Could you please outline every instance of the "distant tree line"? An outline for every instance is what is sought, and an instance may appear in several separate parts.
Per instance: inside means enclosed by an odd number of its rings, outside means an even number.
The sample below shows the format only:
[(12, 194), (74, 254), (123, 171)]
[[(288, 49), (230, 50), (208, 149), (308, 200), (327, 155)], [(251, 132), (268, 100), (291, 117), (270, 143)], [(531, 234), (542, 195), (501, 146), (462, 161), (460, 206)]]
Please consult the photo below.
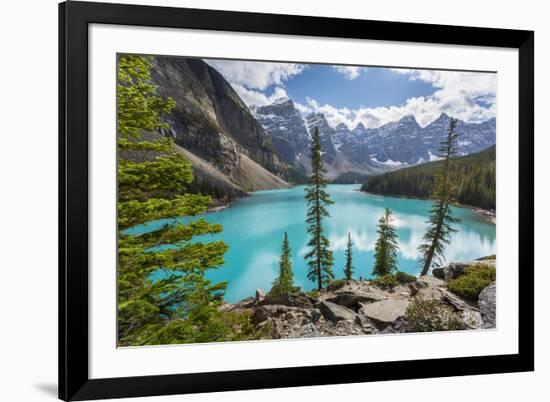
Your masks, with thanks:
[[(457, 186), (456, 193), (456, 201), (461, 204), (488, 209), (495, 209), (496, 173), (496, 157), (495, 146), (492, 146), (478, 153), (455, 159), (452, 173), (455, 177)], [(370, 177), (362, 186), (361, 190), (372, 193), (386, 195), (406, 196), (424, 198), (428, 198), (433, 195), (436, 170), (445, 162), (443, 161), (424, 163), (414, 167), (402, 169), (384, 174)]]
[(186, 184), (186, 192), (194, 194), (201, 194), (211, 196), (214, 200), (218, 200), (225, 203), (231, 203), (237, 198), (244, 195), (244, 192), (239, 192), (227, 185), (223, 185), (213, 182), (207, 178), (203, 178), (196, 172), (194, 172), (193, 182)]

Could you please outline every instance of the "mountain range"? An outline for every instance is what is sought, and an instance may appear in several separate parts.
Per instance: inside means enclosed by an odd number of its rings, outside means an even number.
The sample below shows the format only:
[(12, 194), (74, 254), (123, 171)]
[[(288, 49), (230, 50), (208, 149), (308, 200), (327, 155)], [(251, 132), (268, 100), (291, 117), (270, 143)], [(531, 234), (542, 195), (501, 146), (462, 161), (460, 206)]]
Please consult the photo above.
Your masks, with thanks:
[[(179, 151), (192, 161), (197, 182), (209, 183), (225, 194), (238, 194), (250, 191), (290, 187), (292, 183), (304, 182), (311, 169), (309, 151), (312, 129), (319, 128), (324, 151), (323, 156), (328, 178), (335, 179), (343, 175), (373, 175), (437, 159), (439, 145), (446, 132), (450, 118), (445, 113), (425, 127), (421, 127), (413, 116), (406, 116), (399, 120), (374, 128), (367, 128), (361, 123), (351, 129), (343, 123), (331, 127), (323, 113), (300, 114), (290, 98), (281, 98), (268, 105), (248, 107), (225, 78), (214, 68), (201, 59), (157, 56), (153, 58), (152, 81), (158, 86), (157, 91), (160, 96), (171, 96), (177, 105), (165, 119), (167, 125), (162, 134), (173, 138)], [(496, 128), (495, 118), (478, 124), (458, 121), (459, 152), (464, 155), (479, 151), (494, 144)]]
[[(367, 175), (378, 174), (387, 171), (431, 161), (437, 160), (439, 146), (446, 133), (451, 118), (444, 113), (431, 123), (424, 127), (420, 126), (412, 115), (405, 116), (397, 121), (388, 123), (376, 128), (366, 128), (360, 122), (351, 131), (343, 122), (332, 128), (323, 113), (311, 113), (303, 119), (290, 98), (278, 99), (268, 106), (252, 107), (251, 110), (273, 140), (274, 146), (286, 162), (305, 173), (309, 173), (308, 142), (313, 127), (319, 128), (324, 149), (325, 168), (329, 177), (335, 178), (344, 173), (351, 172)], [(493, 118), (481, 123), (470, 123), (458, 120), (456, 132), (460, 134), (458, 142), (459, 155), (465, 155), (480, 151), (494, 144), (496, 140), (496, 120)]]

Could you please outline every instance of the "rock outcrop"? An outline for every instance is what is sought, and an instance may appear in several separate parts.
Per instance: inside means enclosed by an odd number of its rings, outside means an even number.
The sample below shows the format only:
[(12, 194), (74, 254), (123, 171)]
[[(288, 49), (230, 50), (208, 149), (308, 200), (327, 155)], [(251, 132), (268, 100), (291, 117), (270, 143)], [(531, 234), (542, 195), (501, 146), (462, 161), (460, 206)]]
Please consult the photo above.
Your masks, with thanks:
[(357, 314), (352, 310), (346, 307), (327, 301), (320, 302), (320, 310), (326, 320), (336, 323), (341, 320), (350, 321), (355, 321)]
[(447, 281), (454, 279), (463, 274), (465, 269), (469, 267), (484, 266), (490, 266), (496, 268), (496, 259), (480, 259), (475, 261), (467, 262), (461, 262), (451, 263), (447, 266), (432, 269), (432, 275), (437, 278), (442, 280)]
[[(481, 292), (477, 304), (449, 291), (445, 280), (432, 276), (423, 276), (405, 285), (401, 284), (391, 289), (383, 289), (368, 281), (349, 280), (337, 283), (319, 292), (276, 295), (270, 295), (258, 289), (254, 297), (249, 297), (236, 304), (223, 306), (226, 311), (250, 311), (254, 326), (269, 328), (269, 337), (273, 339), (376, 334), (380, 333), (389, 334), (413, 332), (407, 325), (407, 310), (419, 300), (435, 302), (435, 306), (443, 306), (445, 314), (451, 314), (459, 321), (458, 329), (475, 329), (494, 328), (496, 318), (496, 284), (493, 283)], [(495, 263), (484, 260), (458, 264), (451, 264), (440, 271), (443, 277), (454, 278), (467, 267), (490, 263)]]
[(496, 328), (496, 282), (494, 282), (486, 288), (481, 292), (479, 296), (478, 303), (482, 318), (484, 323), (483, 326), (485, 328)]
[(378, 324), (379, 325), (385, 327), (391, 325), (399, 319), (403, 319), (405, 316), (406, 310), (410, 302), (410, 300), (392, 298), (363, 305), (360, 311), (362, 315)]

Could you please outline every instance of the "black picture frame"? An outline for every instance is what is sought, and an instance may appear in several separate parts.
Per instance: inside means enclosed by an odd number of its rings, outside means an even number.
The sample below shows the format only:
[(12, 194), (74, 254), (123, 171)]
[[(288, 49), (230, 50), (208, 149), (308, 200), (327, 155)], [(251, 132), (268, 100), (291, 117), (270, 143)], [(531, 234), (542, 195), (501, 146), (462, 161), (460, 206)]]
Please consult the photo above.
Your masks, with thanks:
[[(283, 15), (70, 1), (59, 5), (59, 398), (66, 400), (82, 400), (283, 387), (496, 373), (534, 371), (534, 32), (514, 30)], [(319, 366), (99, 379), (89, 379), (88, 322), (88, 82), (88, 25), (93, 23), (157, 27), (183, 28), (222, 31), (312, 36), (513, 48), (519, 50), (519, 262), (519, 341), (518, 354)]]

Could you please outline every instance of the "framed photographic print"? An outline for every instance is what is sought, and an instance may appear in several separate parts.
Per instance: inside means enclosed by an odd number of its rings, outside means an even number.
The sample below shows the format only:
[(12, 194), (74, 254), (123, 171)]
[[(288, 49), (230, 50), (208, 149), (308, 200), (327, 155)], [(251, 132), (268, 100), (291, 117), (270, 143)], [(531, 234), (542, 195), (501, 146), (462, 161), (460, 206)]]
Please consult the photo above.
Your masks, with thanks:
[(526, 31), (95, 3), (70, 1), (59, 5), (60, 48), (60, 131), (59, 398), (78, 400), (525, 371), (534, 370), (534, 301), (533, 200), (534, 32)]

